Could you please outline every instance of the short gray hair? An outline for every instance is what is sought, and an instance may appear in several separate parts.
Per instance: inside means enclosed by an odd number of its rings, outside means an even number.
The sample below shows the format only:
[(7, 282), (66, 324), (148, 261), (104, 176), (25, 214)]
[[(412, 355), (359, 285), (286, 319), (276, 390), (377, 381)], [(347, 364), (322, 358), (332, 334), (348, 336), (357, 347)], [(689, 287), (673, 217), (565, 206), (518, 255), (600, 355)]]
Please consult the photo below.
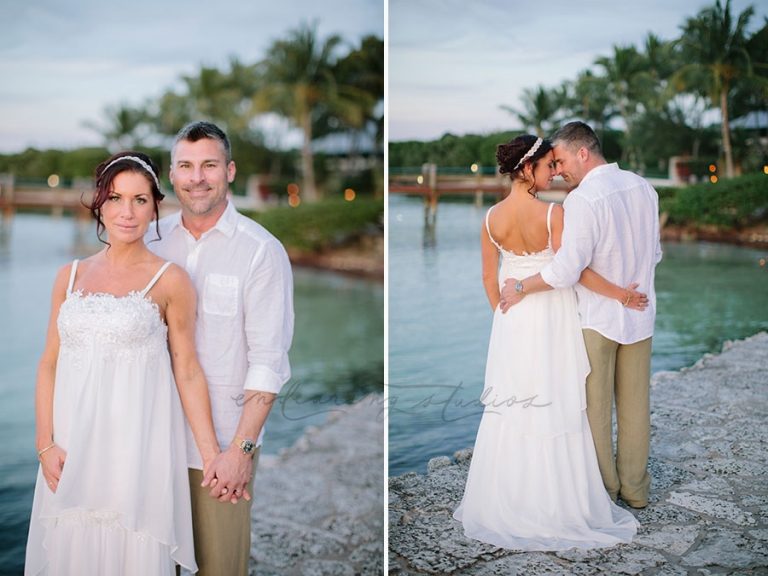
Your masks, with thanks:
[(196, 142), (203, 139), (209, 139), (218, 140), (221, 144), (222, 150), (225, 156), (227, 165), (231, 162), (231, 145), (226, 133), (213, 123), (203, 121), (199, 121), (188, 124), (180, 130), (174, 138), (171, 151), (172, 161), (175, 148), (178, 142), (182, 140), (192, 142)]
[(564, 145), (568, 150), (572, 152), (586, 146), (591, 154), (600, 156), (602, 159), (603, 155), (600, 141), (598, 137), (589, 125), (580, 121), (573, 121), (568, 123), (554, 133), (550, 139), (553, 146)]

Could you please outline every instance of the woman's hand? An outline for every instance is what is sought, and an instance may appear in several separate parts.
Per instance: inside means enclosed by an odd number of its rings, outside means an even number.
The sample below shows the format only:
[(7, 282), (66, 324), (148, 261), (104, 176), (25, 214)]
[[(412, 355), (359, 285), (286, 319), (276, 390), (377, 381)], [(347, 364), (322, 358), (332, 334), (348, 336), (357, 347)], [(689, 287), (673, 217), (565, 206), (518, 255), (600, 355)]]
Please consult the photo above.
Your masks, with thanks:
[(48, 487), (53, 493), (56, 493), (60, 478), (62, 473), (66, 458), (66, 452), (55, 444), (53, 447), (47, 450), (40, 456), (40, 460), (44, 477)]
[(644, 311), (648, 305), (648, 299), (646, 294), (638, 292), (635, 290), (640, 284), (635, 283), (625, 288), (627, 292), (627, 299), (624, 304), (625, 307), (635, 310)]

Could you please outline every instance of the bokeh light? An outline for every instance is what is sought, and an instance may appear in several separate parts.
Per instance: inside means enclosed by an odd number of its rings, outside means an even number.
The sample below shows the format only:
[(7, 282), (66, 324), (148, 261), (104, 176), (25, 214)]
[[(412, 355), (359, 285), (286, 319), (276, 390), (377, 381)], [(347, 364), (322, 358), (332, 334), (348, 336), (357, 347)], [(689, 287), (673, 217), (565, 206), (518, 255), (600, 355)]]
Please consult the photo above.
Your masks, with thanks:
[(350, 201), (354, 200), (356, 195), (353, 189), (349, 188), (345, 189), (344, 194), (345, 200)]
[(58, 186), (60, 182), (60, 179), (58, 175), (54, 174), (53, 174), (48, 177), (48, 178), (47, 182), (49, 186), (54, 188)]

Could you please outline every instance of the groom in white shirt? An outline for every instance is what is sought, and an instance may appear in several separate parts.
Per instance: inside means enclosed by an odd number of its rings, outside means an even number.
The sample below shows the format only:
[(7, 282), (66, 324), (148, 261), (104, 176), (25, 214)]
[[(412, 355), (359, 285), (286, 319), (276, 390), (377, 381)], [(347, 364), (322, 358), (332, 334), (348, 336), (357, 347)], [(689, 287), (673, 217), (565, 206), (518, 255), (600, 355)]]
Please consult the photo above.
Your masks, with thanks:
[[(646, 180), (604, 160), (598, 136), (584, 122), (570, 122), (551, 137), (557, 169), (572, 190), (563, 204), (565, 210), (562, 245), (552, 261), (538, 274), (520, 281), (508, 279), (502, 292), (501, 308), (504, 312), (526, 295), (545, 290), (575, 286), (584, 339), (592, 370), (586, 380), (587, 411), (603, 482), (613, 501), (620, 495), (631, 507), (642, 508), (647, 506), (651, 479), (647, 469), (650, 445), (650, 356), (656, 309), (654, 282), (656, 265), (661, 259), (659, 228), (658, 195)], [(638, 282), (637, 291), (648, 294), (648, 308), (644, 311), (630, 310), (617, 301), (595, 294), (577, 283), (581, 273), (587, 266), (615, 284), (623, 286)], [(618, 429), (615, 459), (612, 430), (612, 416), (614, 399)]]
[(195, 550), (200, 576), (247, 576), (250, 553), (250, 497), (266, 420), (277, 394), (291, 375), (288, 354), (292, 339), (294, 318), (292, 273), (287, 254), (280, 242), (256, 222), (238, 213), (226, 196), (236, 171), (227, 135), (215, 125), (199, 121), (182, 128), (172, 143), (170, 178), (183, 209), (159, 221), (159, 242), (151, 230), (146, 241), (153, 252), (186, 268), (197, 290), (196, 350), (208, 384), (215, 429), (222, 451), (204, 478), (203, 464), (189, 432), (187, 445)]

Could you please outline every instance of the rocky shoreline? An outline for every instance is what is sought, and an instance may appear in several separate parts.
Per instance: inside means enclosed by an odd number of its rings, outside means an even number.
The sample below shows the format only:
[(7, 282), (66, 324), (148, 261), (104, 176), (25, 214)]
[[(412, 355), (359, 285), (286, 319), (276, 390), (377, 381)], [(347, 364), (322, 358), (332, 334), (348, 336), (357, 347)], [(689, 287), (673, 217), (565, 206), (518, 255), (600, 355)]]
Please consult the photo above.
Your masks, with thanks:
[(383, 400), (379, 395), (368, 395), (354, 404), (339, 406), (329, 414), (327, 422), (323, 426), (309, 428), (298, 442), (277, 456), (262, 457), (255, 479), (251, 529), (252, 539), (250, 573), (262, 576), (379, 576), (384, 572), (384, 445)]
[(719, 355), (706, 355), (692, 367), (653, 375), (651, 393), (651, 453), (650, 470), (653, 477), (649, 506), (641, 510), (630, 509), (642, 525), (632, 543), (603, 550), (555, 552), (518, 552), (501, 549), (466, 538), (451, 514), (461, 499), (472, 452), (471, 447), (430, 461), (427, 476), (411, 473), (389, 479), (389, 574), (401, 576), (452, 574), (480, 576), (519, 574), (632, 574), (653, 575), (768, 574), (768, 380), (768, 334), (761, 333), (743, 341), (726, 343)]

